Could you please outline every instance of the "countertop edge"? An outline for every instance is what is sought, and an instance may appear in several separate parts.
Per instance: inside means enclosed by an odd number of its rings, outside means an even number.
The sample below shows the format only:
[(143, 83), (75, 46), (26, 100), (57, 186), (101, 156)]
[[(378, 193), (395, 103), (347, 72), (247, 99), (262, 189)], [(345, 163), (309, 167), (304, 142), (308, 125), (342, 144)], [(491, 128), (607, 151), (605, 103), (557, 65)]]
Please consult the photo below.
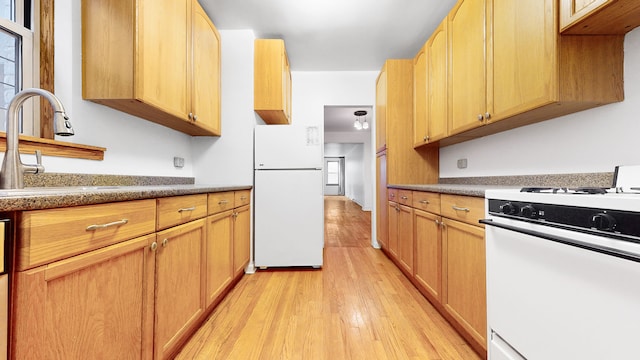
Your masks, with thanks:
[(386, 187), (394, 189), (420, 191), (444, 194), (460, 195), (478, 197), (484, 198), (486, 190), (495, 189), (518, 189), (522, 186), (494, 185), (478, 185), (456, 184), (391, 184)]
[(202, 185), (158, 185), (156, 186), (123, 186), (119, 187), (90, 189), (82, 188), (57, 188), (53, 189), (43, 188), (25, 189), (31, 194), (16, 196), (0, 196), (0, 212), (37, 210), (117, 202), (187, 195), (212, 193), (241, 190), (250, 190), (254, 187), (250, 185), (228, 186)]

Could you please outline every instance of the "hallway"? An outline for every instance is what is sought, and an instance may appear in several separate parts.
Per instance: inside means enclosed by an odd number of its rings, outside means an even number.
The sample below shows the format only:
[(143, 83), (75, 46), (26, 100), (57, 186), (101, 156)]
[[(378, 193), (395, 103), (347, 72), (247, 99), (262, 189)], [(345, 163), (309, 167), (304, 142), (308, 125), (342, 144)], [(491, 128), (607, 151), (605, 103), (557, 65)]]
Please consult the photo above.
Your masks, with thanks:
[(329, 360), (354, 359), (480, 359), (477, 355), (400, 272), (382, 252), (371, 247), (371, 213), (362, 211), (358, 205), (343, 196), (325, 197), (325, 263), (322, 270), (262, 270), (253, 275), (245, 275), (187, 344), (177, 359), (237, 359), (241, 360), (264, 359), (325, 359)]

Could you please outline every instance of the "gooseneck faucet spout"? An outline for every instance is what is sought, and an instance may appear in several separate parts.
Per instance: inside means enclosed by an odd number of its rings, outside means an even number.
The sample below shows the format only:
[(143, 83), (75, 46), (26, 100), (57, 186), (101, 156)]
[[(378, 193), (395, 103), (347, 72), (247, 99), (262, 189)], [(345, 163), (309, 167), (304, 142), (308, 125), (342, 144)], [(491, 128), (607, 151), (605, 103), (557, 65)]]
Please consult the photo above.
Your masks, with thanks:
[(0, 188), (5, 189), (20, 189), (24, 187), (24, 173), (40, 173), (45, 171), (42, 165), (40, 151), (36, 151), (37, 163), (36, 165), (23, 164), (20, 158), (19, 149), (19, 111), (23, 103), (29, 98), (35, 96), (41, 96), (48, 100), (54, 111), (54, 130), (56, 135), (69, 136), (74, 135), (74, 130), (62, 104), (58, 98), (50, 92), (42, 89), (33, 88), (29, 88), (19, 92), (10, 100), (6, 118), (6, 149), (2, 167), (0, 171)]

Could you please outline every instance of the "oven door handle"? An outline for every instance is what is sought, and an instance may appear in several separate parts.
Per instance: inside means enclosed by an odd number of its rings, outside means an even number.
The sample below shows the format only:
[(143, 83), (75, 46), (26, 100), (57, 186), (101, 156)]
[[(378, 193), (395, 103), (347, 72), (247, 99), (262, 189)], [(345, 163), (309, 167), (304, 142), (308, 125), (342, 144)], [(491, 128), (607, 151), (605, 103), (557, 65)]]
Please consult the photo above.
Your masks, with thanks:
[(482, 219), (478, 221), (482, 224), (516, 232), (567, 245), (615, 257), (640, 263), (640, 255), (626, 251), (599, 245), (587, 243), (559, 236), (552, 235), (508, 225), (493, 221), (492, 219)]

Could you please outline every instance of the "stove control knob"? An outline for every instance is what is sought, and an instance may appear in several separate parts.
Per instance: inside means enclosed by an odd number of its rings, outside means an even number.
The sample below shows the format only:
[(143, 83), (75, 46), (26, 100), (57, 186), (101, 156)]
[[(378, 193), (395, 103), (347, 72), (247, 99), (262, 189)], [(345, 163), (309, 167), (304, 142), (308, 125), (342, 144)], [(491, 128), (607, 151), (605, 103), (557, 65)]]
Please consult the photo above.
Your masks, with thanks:
[(596, 229), (603, 231), (613, 231), (616, 225), (616, 221), (614, 217), (606, 213), (599, 213), (592, 216), (591, 221), (591, 226)]
[(520, 210), (520, 214), (524, 217), (528, 218), (533, 219), (537, 218), (538, 214), (538, 213), (534, 206), (530, 205), (526, 205)]
[(510, 202), (508, 202), (500, 206), (500, 210), (503, 214), (510, 215), (517, 213), (517, 207)]

